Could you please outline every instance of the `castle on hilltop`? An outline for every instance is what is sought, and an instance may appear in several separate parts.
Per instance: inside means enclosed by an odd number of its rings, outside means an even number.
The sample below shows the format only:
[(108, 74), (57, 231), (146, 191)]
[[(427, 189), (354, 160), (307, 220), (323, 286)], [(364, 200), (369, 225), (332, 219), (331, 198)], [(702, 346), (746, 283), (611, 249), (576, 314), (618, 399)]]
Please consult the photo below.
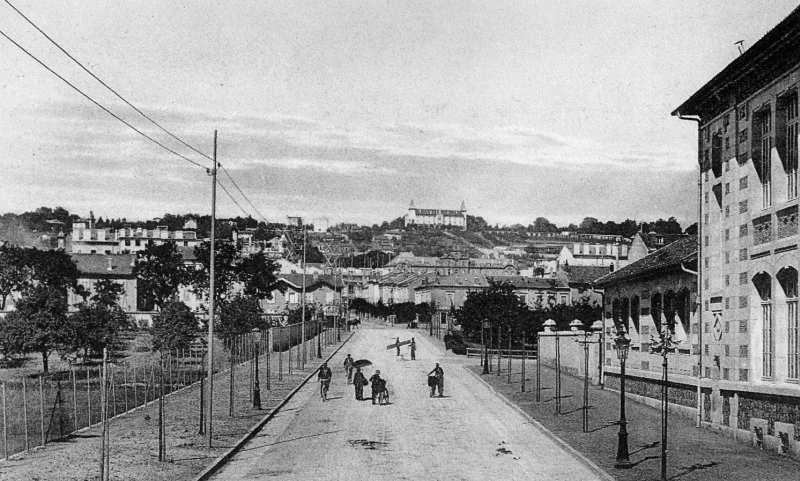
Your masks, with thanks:
[(410, 226), (452, 227), (460, 228), (463, 232), (467, 230), (467, 213), (465, 205), (463, 201), (459, 210), (425, 209), (415, 208), (413, 199), (411, 202), (408, 212), (404, 217), (404, 224), (407, 229)]

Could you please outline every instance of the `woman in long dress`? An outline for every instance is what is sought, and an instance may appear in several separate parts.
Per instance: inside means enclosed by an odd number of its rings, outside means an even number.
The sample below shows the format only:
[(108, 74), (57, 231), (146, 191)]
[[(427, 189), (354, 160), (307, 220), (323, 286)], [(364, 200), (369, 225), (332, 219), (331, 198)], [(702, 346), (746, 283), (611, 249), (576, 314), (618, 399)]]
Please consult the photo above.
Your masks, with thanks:
[(363, 391), (366, 379), (366, 378), (362, 372), (360, 367), (355, 367), (356, 371), (353, 377), (353, 383), (355, 387), (355, 399), (359, 401), (363, 400)]

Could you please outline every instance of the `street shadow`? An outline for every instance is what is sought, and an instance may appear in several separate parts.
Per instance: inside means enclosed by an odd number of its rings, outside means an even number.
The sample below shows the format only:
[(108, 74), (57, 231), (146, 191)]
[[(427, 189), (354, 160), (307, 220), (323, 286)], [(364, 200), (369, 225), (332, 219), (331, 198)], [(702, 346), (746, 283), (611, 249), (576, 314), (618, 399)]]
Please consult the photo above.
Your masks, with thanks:
[(241, 449), (240, 451), (249, 451), (267, 448), (275, 445), (280, 444), (292, 442), (310, 438), (319, 437), (325, 435), (333, 434), (341, 432), (343, 430), (337, 430), (335, 431), (331, 431), (310, 435), (293, 438), (274, 442), (274, 443), (262, 446), (259, 446)]
[(436, 396), (430, 397), (434, 399), (438, 398), (447, 399), (445, 398), (449, 398), (453, 397), (448, 395), (445, 395), (441, 396)]
[(329, 397), (328, 396), (327, 401), (331, 401), (341, 399), (344, 397), (342, 396), (339, 396), (335, 397)]
[(591, 433), (596, 432), (609, 427), (618, 426), (620, 422), (616, 421), (613, 421), (615, 422), (610, 422), (605, 425), (589, 430), (588, 433)]
[(661, 457), (659, 456), (648, 456), (638, 461), (630, 463), (630, 467), (634, 467), (648, 460), (661, 459)]
[(697, 463), (691, 466), (687, 467), (682, 467), (680, 472), (667, 479), (672, 480), (677, 479), (688, 474), (692, 473), (692, 472), (711, 468), (721, 463), (713, 462), (705, 463)]
[(578, 407), (578, 408), (568, 411), (563, 411), (562, 410), (561, 415), (566, 415), (574, 413), (583, 411), (583, 407)]
[[(655, 441), (655, 442), (643, 445), (642, 446), (641, 448), (636, 450), (629, 453), (631, 455), (638, 453), (645, 450), (654, 448), (659, 446), (660, 445), (660, 441)], [(615, 424), (619, 424), (618, 422)]]

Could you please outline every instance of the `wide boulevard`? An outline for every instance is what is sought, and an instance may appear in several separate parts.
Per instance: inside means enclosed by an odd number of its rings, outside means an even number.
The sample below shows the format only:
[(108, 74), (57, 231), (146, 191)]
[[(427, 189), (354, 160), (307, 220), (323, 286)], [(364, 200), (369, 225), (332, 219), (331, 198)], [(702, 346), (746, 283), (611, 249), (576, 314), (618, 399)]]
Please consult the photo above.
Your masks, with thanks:
[[(298, 392), (249, 444), (244, 447), (213, 479), (220, 480), (298, 479), (305, 480), (368, 479), (447, 480), (591, 480), (604, 478), (501, 400), (492, 390), (463, 368), (464, 362), (478, 362), (445, 352), (420, 331), (366, 324), (357, 332), (330, 361), (333, 377), (328, 402), (321, 402), (316, 377)], [(356, 402), (353, 386), (348, 385), (342, 363), (348, 352), (355, 359), (368, 359), (374, 364), (364, 369), (368, 379), (377, 368), (388, 382), (390, 405), (373, 405), (370, 400)], [(444, 397), (430, 398), (426, 374), (433, 369), (438, 361), (445, 371)], [(417, 359), (411, 362), (408, 346), (402, 346), (400, 356), (386, 347), (397, 339), (407, 340), (416, 337)], [(369, 398), (371, 388), (367, 385), (364, 395)], [(319, 363), (313, 356), (308, 362)]]

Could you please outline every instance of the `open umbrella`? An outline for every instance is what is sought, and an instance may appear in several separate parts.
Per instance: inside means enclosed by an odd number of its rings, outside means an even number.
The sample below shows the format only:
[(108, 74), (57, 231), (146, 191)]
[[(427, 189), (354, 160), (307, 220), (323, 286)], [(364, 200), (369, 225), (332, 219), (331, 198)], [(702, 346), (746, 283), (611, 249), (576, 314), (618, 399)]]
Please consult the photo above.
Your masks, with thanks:
[(354, 367), (362, 368), (368, 366), (372, 365), (372, 362), (366, 359), (359, 359), (361, 360), (357, 360), (353, 363)]

